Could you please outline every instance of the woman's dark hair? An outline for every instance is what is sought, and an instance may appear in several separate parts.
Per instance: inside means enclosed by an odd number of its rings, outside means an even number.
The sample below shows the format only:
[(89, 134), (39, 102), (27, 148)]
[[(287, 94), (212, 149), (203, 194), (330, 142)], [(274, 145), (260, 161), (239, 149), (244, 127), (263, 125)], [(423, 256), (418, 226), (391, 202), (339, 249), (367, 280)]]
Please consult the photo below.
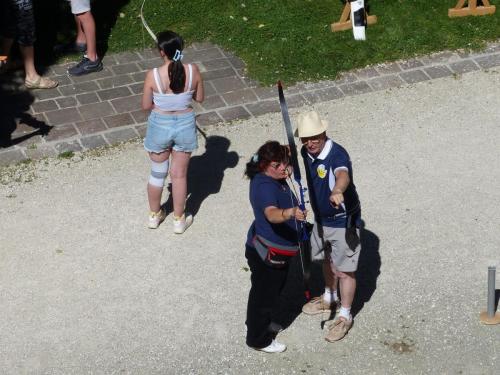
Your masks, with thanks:
[(174, 61), (174, 56), (181, 54), (184, 47), (184, 42), (181, 36), (172, 31), (162, 31), (157, 36), (158, 46), (159, 50), (163, 51), (165, 54), (171, 61), (168, 68), (168, 73), (170, 82), (170, 86), (169, 86), (173, 93), (178, 94), (184, 91), (186, 77), (183, 65), (180, 58)]
[(278, 141), (268, 141), (258, 149), (257, 153), (253, 155), (249, 162), (246, 164), (246, 168), (244, 173), (249, 179), (253, 179), (257, 174), (265, 170), (271, 162), (289, 162), (289, 151), (288, 146), (281, 145)]

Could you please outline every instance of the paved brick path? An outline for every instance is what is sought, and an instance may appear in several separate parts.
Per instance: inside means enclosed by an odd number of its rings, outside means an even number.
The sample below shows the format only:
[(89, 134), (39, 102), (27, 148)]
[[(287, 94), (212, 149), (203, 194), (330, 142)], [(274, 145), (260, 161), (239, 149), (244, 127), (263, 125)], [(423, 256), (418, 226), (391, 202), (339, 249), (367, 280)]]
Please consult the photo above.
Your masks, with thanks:
[[(129, 52), (105, 56), (103, 72), (81, 77), (71, 77), (66, 74), (67, 65), (52, 66), (48, 74), (61, 82), (59, 87), (52, 90), (22, 91), (19, 76), (5, 77), (0, 78), (2, 133), (10, 134), (10, 139), (1, 139), (0, 166), (25, 160), (57, 155), (66, 151), (80, 151), (118, 143), (145, 135), (146, 114), (139, 107), (145, 71), (162, 64), (156, 50), (146, 50), (142, 52)], [(344, 74), (339, 80), (314, 83), (300, 83), (285, 90), (289, 107), (294, 107), (406, 85), (447, 76), (500, 66), (500, 41), (477, 53), (443, 52), (429, 56), (370, 67)], [(261, 87), (254, 81), (245, 77), (244, 63), (232, 54), (208, 43), (196, 43), (185, 50), (185, 62), (197, 62), (205, 80), (206, 100), (200, 105), (195, 105), (198, 126), (202, 127), (279, 111), (276, 88)]]

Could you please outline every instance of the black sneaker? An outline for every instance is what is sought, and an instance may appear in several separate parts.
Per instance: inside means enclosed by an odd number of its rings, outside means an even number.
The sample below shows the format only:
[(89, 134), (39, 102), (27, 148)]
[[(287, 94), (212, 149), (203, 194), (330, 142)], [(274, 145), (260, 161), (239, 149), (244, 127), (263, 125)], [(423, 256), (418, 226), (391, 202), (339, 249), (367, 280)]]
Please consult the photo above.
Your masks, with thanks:
[(68, 73), (73, 76), (79, 76), (95, 72), (99, 72), (103, 69), (103, 65), (100, 59), (93, 61), (84, 56), (82, 60), (77, 64), (73, 66), (68, 69)]

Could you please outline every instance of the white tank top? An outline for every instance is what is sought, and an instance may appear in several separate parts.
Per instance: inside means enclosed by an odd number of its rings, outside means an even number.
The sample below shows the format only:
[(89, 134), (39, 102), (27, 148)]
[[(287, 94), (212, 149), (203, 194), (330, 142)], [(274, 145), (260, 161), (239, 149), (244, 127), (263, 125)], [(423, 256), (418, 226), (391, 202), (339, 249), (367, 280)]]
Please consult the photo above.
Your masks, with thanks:
[(153, 69), (153, 73), (158, 92), (153, 91), (153, 102), (155, 107), (163, 111), (181, 111), (186, 109), (190, 107), (192, 102), (192, 98), (194, 91), (191, 87), (192, 83), (192, 68), (191, 64), (188, 64), (188, 82), (187, 91), (178, 94), (170, 93), (164, 93), (162, 89), (162, 85), (160, 76), (157, 68)]

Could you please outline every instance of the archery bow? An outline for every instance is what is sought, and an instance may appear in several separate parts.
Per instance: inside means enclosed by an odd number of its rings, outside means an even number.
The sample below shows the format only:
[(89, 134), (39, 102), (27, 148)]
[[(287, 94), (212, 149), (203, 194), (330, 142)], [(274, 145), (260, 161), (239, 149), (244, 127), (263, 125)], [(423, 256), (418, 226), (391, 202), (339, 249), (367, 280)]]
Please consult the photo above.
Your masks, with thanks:
[[(300, 197), (299, 202), (299, 208), (303, 211), (305, 211), (304, 195), (304, 189), (301, 180), (301, 174), (297, 155), (297, 151), (291, 123), (281, 81), (278, 81), (278, 92), (281, 111), (285, 127), (290, 152), (291, 162), (293, 170), (293, 176), (299, 188), (299, 193)], [(310, 301), (310, 289), (309, 285), (310, 273), (309, 269), (305, 265), (306, 257), (310, 255), (310, 241), (305, 221), (299, 221), (299, 245), (305, 292), (306, 301)]]
[(144, 0), (141, 6), (140, 11), (140, 17), (143, 25), (146, 30), (153, 39), (156, 43), (157, 41), (157, 37), (147, 23), (144, 17), (143, 12), (144, 5), (146, 1), (147, 0)]

